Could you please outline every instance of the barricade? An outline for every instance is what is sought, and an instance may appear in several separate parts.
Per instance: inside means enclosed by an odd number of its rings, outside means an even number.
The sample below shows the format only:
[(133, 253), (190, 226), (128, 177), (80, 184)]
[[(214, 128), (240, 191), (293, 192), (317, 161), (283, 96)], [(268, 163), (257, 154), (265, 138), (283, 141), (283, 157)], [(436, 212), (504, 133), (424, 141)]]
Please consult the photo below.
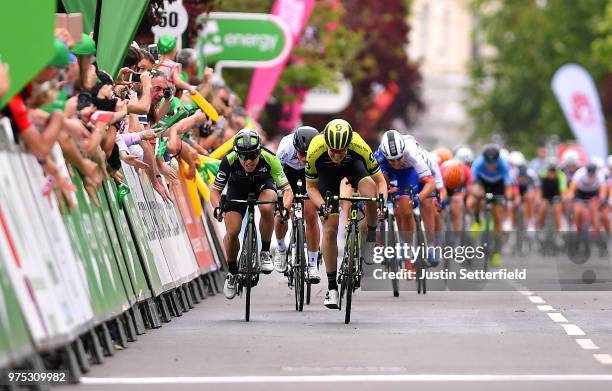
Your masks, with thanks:
[[(189, 193), (188, 181), (181, 172), (179, 184), (170, 186), (173, 203), (165, 202), (154, 190), (147, 176), (126, 165), (121, 170), (130, 193), (119, 195), (114, 179), (106, 179), (93, 198), (86, 192), (80, 174), (63, 161), (59, 147), (55, 148), (53, 156), (60, 169), (76, 188), (75, 210), (69, 211), (63, 200), (58, 201), (36, 159), (15, 146), (9, 134), (1, 134), (0, 139), (0, 275), (0, 368), (20, 368), (41, 369), (52, 366), (69, 369), (71, 382), (77, 382), (81, 373), (89, 370), (91, 364), (100, 364), (118, 348), (125, 348), (140, 335), (189, 310), (212, 293), (219, 292), (220, 272), (224, 263), (221, 245), (222, 235), (221, 226), (212, 221), (211, 208)], [(196, 210), (204, 210), (200, 217)]]

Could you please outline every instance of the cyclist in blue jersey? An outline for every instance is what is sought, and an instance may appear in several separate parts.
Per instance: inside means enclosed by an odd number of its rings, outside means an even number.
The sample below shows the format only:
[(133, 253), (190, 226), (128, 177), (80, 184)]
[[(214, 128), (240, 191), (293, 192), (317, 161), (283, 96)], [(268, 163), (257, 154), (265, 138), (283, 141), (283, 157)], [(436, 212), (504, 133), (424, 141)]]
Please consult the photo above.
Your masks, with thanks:
[[(416, 145), (411, 139), (395, 130), (388, 130), (383, 136), (381, 144), (374, 155), (388, 183), (393, 181), (397, 182), (397, 190), (404, 191), (412, 188), (418, 192), (419, 202), (424, 203), (437, 187), (432, 173), (427, 164), (419, 153)], [(413, 203), (408, 196), (400, 196), (395, 212), (399, 231), (401, 232), (404, 240), (409, 241), (408, 234), (415, 231), (415, 221), (412, 213)], [(436, 259), (427, 260), (435, 267)]]
[[(472, 174), (474, 182), (472, 187), (470, 196), (467, 201), (469, 209), (474, 211), (475, 222), (475, 229), (480, 230), (479, 217), (479, 212), (483, 205), (484, 197), (485, 193), (490, 193), (498, 197), (505, 196), (506, 200), (512, 200), (513, 196), (512, 187), (512, 180), (508, 163), (506, 160), (500, 157), (500, 148), (495, 144), (489, 144), (484, 147), (481, 155), (474, 162), (472, 166)], [(505, 217), (505, 206), (501, 203), (497, 203), (493, 205), (492, 212), (494, 223), (494, 247), (492, 261), (493, 266), (501, 266), (501, 243), (502, 223)]]

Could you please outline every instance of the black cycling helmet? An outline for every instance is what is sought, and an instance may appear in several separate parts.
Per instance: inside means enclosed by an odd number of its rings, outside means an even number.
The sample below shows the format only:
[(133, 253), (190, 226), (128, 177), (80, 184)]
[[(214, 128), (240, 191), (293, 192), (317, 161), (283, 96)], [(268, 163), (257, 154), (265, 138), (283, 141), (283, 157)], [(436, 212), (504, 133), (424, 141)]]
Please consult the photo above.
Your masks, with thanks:
[(262, 147), (261, 143), (261, 139), (259, 135), (255, 129), (251, 128), (244, 128), (239, 131), (236, 135), (234, 139), (233, 146), (233, 150), (239, 154), (239, 156), (242, 154), (250, 154), (254, 153), (258, 154)]
[(499, 159), (500, 155), (500, 150), (498, 145), (494, 144), (488, 144), (483, 147), (482, 154), (484, 158), (487, 163), (495, 162)]
[(589, 162), (586, 166), (587, 172), (592, 175), (596, 173), (597, 169), (597, 167), (596, 163), (592, 162)]
[(295, 130), (293, 140), (293, 146), (300, 154), (305, 155), (312, 140), (319, 132), (315, 128), (308, 126), (300, 126)]

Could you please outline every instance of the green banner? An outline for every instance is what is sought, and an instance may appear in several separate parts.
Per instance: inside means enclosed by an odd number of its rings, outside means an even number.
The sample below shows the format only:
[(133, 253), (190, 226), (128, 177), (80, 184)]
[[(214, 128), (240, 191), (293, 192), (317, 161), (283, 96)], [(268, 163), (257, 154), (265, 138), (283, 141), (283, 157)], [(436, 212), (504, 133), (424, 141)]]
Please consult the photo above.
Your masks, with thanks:
[(120, 68), (129, 47), (132, 42), (148, 4), (148, 0), (102, 0), (102, 7), (97, 47), (97, 63), (100, 68), (115, 76)]
[[(122, 213), (119, 207), (116, 196), (117, 192), (117, 188), (113, 181), (107, 181), (104, 188), (107, 201), (112, 219), (111, 223), (116, 231), (120, 244), (120, 248), (123, 253), (123, 257), (125, 264), (125, 272), (129, 279), (129, 286), (132, 292), (130, 294), (131, 300), (140, 301), (151, 297), (151, 290), (147, 283), (147, 280), (141, 265), (135, 244), (125, 218), (121, 216)], [(128, 282), (124, 282), (128, 290)]]
[(206, 63), (223, 61), (224, 66), (246, 67), (270, 66), (281, 61), (288, 55), (291, 42), (291, 36), (286, 23), (276, 16), (268, 14), (212, 12), (208, 17), (206, 26), (198, 39), (199, 50), (205, 58)]
[(68, 13), (81, 13), (83, 20), (83, 32), (86, 34), (93, 32), (96, 9), (97, 0), (62, 0), (63, 4), (65, 8)]
[(38, 74), (49, 62), (53, 55), (53, 51), (56, 4), (55, 0), (38, 0), (34, 2), (14, 1), (3, 1), (1, 6), (0, 21), (0, 60), (10, 66), (10, 89), (5, 96), (0, 99), (0, 108)]

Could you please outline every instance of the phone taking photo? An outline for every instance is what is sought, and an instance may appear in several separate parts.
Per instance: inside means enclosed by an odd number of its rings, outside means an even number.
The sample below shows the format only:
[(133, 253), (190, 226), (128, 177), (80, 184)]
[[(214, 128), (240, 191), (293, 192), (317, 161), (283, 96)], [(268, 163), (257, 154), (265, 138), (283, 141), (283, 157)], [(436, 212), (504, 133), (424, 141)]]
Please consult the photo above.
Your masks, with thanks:
[(133, 83), (137, 83), (141, 82), (141, 74), (139, 73), (130, 73), (128, 80), (129, 82)]
[(159, 61), (159, 54), (157, 44), (150, 44), (149, 46), (148, 44), (147, 50), (152, 56), (156, 62)]
[(148, 119), (147, 115), (138, 115), (138, 122), (143, 125), (147, 125), (148, 123)]
[(90, 121), (93, 123), (101, 122), (105, 123), (109, 123), (112, 119), (114, 114), (114, 112), (105, 111), (101, 110), (98, 110), (91, 115)]

